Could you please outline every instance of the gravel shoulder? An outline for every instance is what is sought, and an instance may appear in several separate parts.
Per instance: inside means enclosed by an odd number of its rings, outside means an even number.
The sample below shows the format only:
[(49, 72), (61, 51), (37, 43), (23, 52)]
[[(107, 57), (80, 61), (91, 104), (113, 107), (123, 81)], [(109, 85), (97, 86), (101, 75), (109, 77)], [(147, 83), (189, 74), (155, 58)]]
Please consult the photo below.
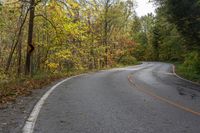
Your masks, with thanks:
[(0, 133), (20, 133), (25, 121), (29, 115), (37, 101), (39, 100), (44, 93), (50, 89), (53, 85), (62, 80), (62, 79), (51, 83), (51, 84), (40, 89), (36, 89), (32, 91), (32, 93), (28, 96), (22, 96), (18, 98), (17, 99), (16, 101), (8, 104), (4, 106), (0, 107)]

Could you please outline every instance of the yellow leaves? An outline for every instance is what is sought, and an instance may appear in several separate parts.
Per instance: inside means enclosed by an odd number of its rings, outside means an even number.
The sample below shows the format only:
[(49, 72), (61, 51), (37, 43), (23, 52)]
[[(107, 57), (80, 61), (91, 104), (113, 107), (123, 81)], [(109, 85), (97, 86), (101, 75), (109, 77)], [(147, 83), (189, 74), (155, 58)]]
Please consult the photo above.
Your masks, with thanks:
[(66, 2), (70, 5), (72, 9), (76, 9), (80, 8), (80, 6), (76, 1), (72, 0), (66, 0)]
[(65, 31), (68, 33), (73, 35), (78, 34), (77, 25), (73, 23), (65, 23), (64, 26)]
[(106, 47), (104, 46), (100, 46), (96, 47), (95, 49), (93, 49), (96, 56), (100, 56), (105, 54)]
[(0, 69), (0, 81), (8, 81), (9, 77), (9, 76), (4, 73), (3, 69)]
[(59, 64), (57, 63), (50, 62), (52, 63), (48, 63), (47, 65), (50, 70), (54, 70), (58, 68)]
[[(70, 60), (72, 56), (72, 54), (70, 50), (69, 49), (65, 49), (63, 50), (59, 49), (58, 51), (58, 48), (56, 53), (55, 50), (53, 54), (53, 50), (49, 57), (47, 61), (45, 63), (50, 70), (53, 71), (58, 70), (56, 69), (61, 68), (63, 67), (63, 63), (67, 60)], [(56, 50), (56, 49), (57, 48), (53, 49)]]
[(71, 4), (72, 8), (77, 9), (79, 8), (79, 4), (75, 3), (72, 3), (72, 6)]
[(116, 55), (122, 55), (126, 52), (123, 50), (117, 49), (115, 52)]
[(55, 52), (55, 56), (54, 54), (55, 58), (60, 59), (60, 60), (63, 59), (69, 59), (72, 55), (71, 54), (71, 50), (70, 52), (67, 48), (66, 50), (62, 50), (56, 53)]
[(68, 22), (64, 24), (64, 29), (66, 33), (72, 37), (80, 40), (85, 39), (84, 35), (88, 29), (88, 27), (84, 24), (81, 22), (75, 22), (75, 24), (72, 20), (68, 20)]
[(70, 59), (72, 56), (72, 54), (70, 50), (69, 49), (61, 50), (59, 49), (58, 51), (50, 54), (48, 62), (49, 61), (52, 62), (50, 61), (57, 62), (61, 62), (61, 61)]

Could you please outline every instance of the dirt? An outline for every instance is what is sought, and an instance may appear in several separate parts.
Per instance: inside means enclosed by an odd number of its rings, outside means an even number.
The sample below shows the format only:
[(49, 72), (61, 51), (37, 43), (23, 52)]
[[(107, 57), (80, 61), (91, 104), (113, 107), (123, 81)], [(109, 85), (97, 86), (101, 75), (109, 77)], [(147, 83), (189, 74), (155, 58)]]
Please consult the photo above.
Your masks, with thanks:
[(15, 102), (9, 103), (6, 105), (1, 105), (0, 108), (0, 133), (21, 133), (21, 129), (22, 129), (25, 122), (33, 108), (36, 103), (40, 98), (51, 86), (60, 81), (61, 80), (54, 82), (53, 82), (49, 85), (40, 89), (35, 89), (34, 91), (33, 89), (31, 94), (27, 96), (20, 97), (19, 96)]

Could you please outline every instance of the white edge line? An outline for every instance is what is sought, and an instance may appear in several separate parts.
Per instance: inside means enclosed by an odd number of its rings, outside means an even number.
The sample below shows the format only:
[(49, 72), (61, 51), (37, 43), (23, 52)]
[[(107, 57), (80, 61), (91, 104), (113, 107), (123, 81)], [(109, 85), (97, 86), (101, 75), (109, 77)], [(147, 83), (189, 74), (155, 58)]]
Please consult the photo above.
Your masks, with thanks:
[(59, 82), (48, 90), (40, 99), (36, 104), (33, 109), (31, 113), (26, 121), (24, 126), (22, 130), (22, 133), (33, 133), (36, 121), (40, 111), (45, 101), (48, 97), (56, 88), (57, 87), (63, 83), (73, 78), (84, 75), (86, 74), (81, 74), (79, 75), (73, 76), (63, 80)]
[(173, 74), (177, 77), (185, 81), (189, 82), (193, 84), (198, 85), (200, 86), (200, 84), (196, 82), (191, 81), (181, 77), (180, 76), (176, 74), (175, 69), (175, 65), (173, 65)]
[[(45, 101), (48, 97), (55, 89), (57, 87), (63, 83), (73, 78), (78, 77), (83, 75), (87, 75), (85, 74), (81, 74), (79, 75), (73, 76), (63, 80), (59, 82), (48, 90), (40, 99), (36, 104), (33, 109), (27, 120), (25, 121), (25, 125), (23, 126), (22, 133), (33, 133), (36, 121), (40, 111)], [(107, 71), (105, 70), (100, 70), (103, 71)]]

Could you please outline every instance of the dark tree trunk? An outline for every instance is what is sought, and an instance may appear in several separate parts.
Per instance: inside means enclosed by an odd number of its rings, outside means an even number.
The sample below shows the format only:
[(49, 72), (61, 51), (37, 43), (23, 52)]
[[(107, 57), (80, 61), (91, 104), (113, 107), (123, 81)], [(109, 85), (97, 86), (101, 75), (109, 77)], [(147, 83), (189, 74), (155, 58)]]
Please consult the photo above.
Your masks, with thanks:
[(34, 21), (34, 17), (35, 13), (34, 15), (35, 9), (35, 0), (31, 0), (30, 5), (30, 12), (29, 23), (28, 38), (27, 53), (26, 57), (25, 70), (25, 75), (29, 75), (31, 71), (31, 64), (32, 54), (34, 50), (33, 41), (33, 33)]
[(20, 37), (19, 43), (18, 46), (18, 64), (17, 73), (19, 77), (21, 73), (21, 66), (22, 52), (22, 40), (23, 36), (22, 38), (23, 34), (22, 36), (23, 32)]

